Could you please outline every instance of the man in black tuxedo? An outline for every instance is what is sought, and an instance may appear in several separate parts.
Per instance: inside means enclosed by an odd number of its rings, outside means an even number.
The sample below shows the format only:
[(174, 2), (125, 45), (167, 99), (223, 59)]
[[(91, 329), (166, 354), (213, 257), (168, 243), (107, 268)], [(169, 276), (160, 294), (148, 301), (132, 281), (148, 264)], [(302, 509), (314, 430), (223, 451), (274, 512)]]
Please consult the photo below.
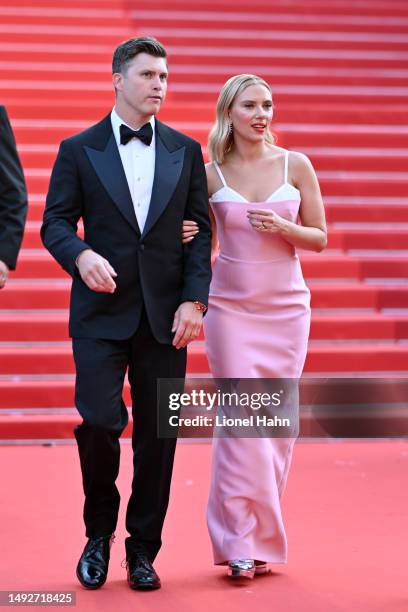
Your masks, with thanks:
[[(70, 312), (70, 331), (76, 368), (76, 405), (83, 421), (75, 430), (79, 450), (85, 497), (84, 518), (88, 540), (77, 567), (78, 580), (88, 588), (99, 588), (106, 580), (112, 535), (116, 527), (120, 496), (115, 484), (119, 468), (119, 438), (128, 421), (127, 411), (122, 399), (123, 384), (127, 366), (132, 395), (134, 474), (125, 520), (129, 536), (126, 540), (127, 577), (130, 587), (136, 589), (160, 588), (160, 581), (152, 565), (161, 544), (161, 533), (167, 507), (176, 440), (157, 438), (157, 378), (184, 378), (186, 366), (186, 345), (198, 336), (207, 301), (211, 276), (210, 257), (211, 234), (205, 171), (199, 143), (154, 119), (165, 97), (168, 73), (165, 48), (155, 39), (144, 37), (123, 42), (115, 51), (113, 58), (113, 84), (117, 95), (113, 112), (91, 128), (62, 142), (52, 173), (41, 235), (45, 246), (73, 279)], [(184, 217), (197, 221), (200, 233), (187, 247), (182, 246), (182, 225)], [(84, 240), (77, 236), (77, 223), (81, 217), (84, 225)]]
[(4, 287), (8, 278), (9, 270), (15, 270), (17, 259), (23, 236), (27, 210), (27, 194), (23, 172), (17, 151), (13, 132), (4, 106), (0, 106), (0, 289)]

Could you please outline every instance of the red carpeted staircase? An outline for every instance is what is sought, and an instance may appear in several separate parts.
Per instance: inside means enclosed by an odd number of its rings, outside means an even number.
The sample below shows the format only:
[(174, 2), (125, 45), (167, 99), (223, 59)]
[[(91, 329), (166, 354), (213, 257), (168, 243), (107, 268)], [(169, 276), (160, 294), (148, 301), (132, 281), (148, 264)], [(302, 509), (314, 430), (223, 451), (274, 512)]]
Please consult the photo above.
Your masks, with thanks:
[[(168, 47), (170, 64), (169, 95), (159, 118), (205, 143), (214, 115), (215, 99), (222, 83), (234, 73), (256, 72), (271, 82), (276, 107), (275, 128), (281, 145), (308, 154), (317, 169), (324, 197), (330, 233), (329, 247), (323, 254), (301, 254), (304, 273), (312, 292), (313, 318), (306, 374), (407, 374), (408, 368), (408, 4), (401, 0), (330, 0), (203, 0), (193, 3), (182, 0), (147, 0), (143, 2), (119, 0), (71, 0), (66, 9), (54, 0), (0, 0), (0, 76), (1, 100), (8, 108), (27, 178), (30, 197), (29, 218), (18, 268), (0, 294), (0, 439), (43, 439), (72, 437), (72, 424), (79, 421), (73, 406), (73, 365), (67, 327), (70, 280), (41, 246), (39, 230), (50, 171), (60, 140), (100, 119), (114, 105), (109, 73), (112, 49), (125, 38), (142, 33), (155, 35)], [(188, 373), (203, 374), (209, 371), (202, 340), (190, 347)]]

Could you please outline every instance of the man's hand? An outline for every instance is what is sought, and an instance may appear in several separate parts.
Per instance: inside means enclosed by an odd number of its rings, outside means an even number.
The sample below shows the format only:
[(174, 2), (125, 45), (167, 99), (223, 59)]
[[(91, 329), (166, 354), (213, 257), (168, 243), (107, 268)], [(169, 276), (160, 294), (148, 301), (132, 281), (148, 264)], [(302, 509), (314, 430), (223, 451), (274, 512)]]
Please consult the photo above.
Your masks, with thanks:
[(82, 279), (89, 289), (99, 292), (115, 293), (116, 285), (113, 279), (117, 274), (108, 261), (89, 248), (80, 253), (77, 259), (76, 264)]
[(185, 302), (180, 305), (176, 311), (172, 328), (172, 332), (176, 332), (172, 343), (177, 349), (184, 348), (188, 344), (199, 336), (202, 322), (203, 314), (195, 307), (193, 302)]
[(2, 261), (0, 261), (0, 289), (2, 289), (5, 285), (8, 278), (9, 270), (8, 266)]

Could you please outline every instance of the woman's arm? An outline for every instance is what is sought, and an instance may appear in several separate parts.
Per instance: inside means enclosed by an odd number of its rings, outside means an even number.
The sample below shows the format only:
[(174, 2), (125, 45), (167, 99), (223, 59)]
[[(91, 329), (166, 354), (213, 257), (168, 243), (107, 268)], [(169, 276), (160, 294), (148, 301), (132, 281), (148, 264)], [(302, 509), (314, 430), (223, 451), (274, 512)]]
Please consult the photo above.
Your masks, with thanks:
[[(186, 244), (192, 241), (199, 230), (195, 221), (189, 220), (184, 220), (183, 222), (182, 243)], [(215, 218), (211, 208), (209, 205), (209, 215), (211, 223), (212, 238), (211, 241), (211, 256), (214, 257), (218, 252), (218, 243)], [(212, 164), (206, 164), (205, 168), (207, 177), (208, 192), (209, 198), (216, 191), (217, 187), (215, 181), (218, 177), (214, 175), (214, 171), (212, 168)]]

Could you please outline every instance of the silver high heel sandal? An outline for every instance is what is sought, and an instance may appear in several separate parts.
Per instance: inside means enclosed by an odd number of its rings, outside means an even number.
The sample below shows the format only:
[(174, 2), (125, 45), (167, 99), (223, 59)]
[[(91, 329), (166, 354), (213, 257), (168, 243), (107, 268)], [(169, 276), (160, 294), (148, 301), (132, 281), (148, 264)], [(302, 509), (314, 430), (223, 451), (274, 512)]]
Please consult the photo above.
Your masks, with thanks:
[(256, 569), (254, 560), (250, 559), (237, 559), (228, 561), (228, 576), (234, 577), (243, 577), (253, 579)]

